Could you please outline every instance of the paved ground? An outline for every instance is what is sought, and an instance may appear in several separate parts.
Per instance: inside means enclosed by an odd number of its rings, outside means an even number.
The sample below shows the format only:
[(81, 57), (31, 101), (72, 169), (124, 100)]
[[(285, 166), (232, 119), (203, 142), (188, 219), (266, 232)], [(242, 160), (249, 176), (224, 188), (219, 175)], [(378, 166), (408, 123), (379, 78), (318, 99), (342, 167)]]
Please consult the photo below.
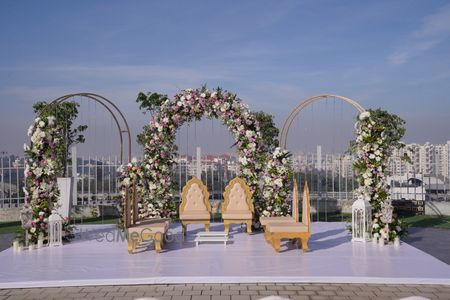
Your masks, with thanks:
[(430, 228), (422, 228), (414, 227), (408, 229), (408, 236), (403, 240), (413, 246), (433, 256), (450, 265), (450, 230), (446, 229)]
[(259, 299), (270, 296), (277, 296), (290, 299), (318, 300), (371, 299), (399, 299), (414, 296), (421, 296), (430, 299), (450, 299), (450, 286), (434, 285), (390, 285), (346, 284), (200, 284), (188, 285), (147, 285), (125, 286), (103, 286), (81, 287), (51, 288), (18, 289), (0, 290), (0, 300), (6, 299), (10, 300), (17, 299), (132, 299), (147, 297), (153, 297), (163, 300), (247, 300)]

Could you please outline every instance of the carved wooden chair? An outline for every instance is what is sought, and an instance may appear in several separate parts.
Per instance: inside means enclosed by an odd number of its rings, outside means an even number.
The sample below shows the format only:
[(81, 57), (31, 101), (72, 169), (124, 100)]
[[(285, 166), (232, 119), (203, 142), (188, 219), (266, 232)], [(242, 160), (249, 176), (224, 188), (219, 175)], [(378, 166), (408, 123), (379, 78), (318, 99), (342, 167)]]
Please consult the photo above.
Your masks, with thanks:
[(204, 224), (205, 228), (205, 231), (209, 231), (210, 220), (211, 216), (211, 205), (209, 201), (209, 193), (206, 186), (202, 182), (199, 178), (194, 177), (189, 180), (183, 188), (181, 196), (182, 201), (180, 205), (179, 210), (180, 219), (182, 223), (182, 227), (183, 235), (187, 234), (186, 233), (188, 224)]
[(225, 191), (223, 194), (224, 198), (224, 202), (222, 206), (222, 217), (224, 224), (225, 232), (228, 233), (230, 224), (246, 224), (247, 228), (247, 234), (252, 232), (251, 228), (253, 216), (254, 209), (252, 197), (252, 193), (250, 189), (243, 179), (236, 177), (230, 181), (230, 183), (226, 186)]
[[(310, 206), (310, 195), (308, 186), (306, 182), (305, 183), (303, 195), (302, 216), (302, 220), (300, 223), (298, 220), (298, 213), (295, 222), (284, 222), (270, 223), (270, 222), (266, 224), (266, 238), (272, 245), (277, 252), (281, 251), (280, 250), (280, 244), (282, 239), (289, 239), (298, 241), (298, 246), (302, 248), (304, 252), (308, 251), (308, 242), (311, 235)], [(294, 202), (295, 200), (296, 197), (298, 201), (298, 189), (294, 194)]]

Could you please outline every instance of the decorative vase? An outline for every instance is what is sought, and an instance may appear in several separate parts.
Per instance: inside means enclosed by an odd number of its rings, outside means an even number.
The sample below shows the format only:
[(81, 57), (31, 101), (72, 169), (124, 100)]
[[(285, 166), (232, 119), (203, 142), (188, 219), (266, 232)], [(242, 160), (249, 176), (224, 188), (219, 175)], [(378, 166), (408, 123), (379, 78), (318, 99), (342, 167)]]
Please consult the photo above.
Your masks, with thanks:
[(34, 248), (34, 244), (29, 244), (28, 249), (30, 251), (32, 251)]
[(400, 238), (399, 237), (395, 237), (394, 242), (393, 243), (395, 247), (399, 247), (400, 245)]
[(379, 243), (378, 242), (378, 238), (377, 237), (373, 237), (372, 239), (372, 243), (375, 244)]
[(380, 246), (384, 246), (385, 245), (385, 241), (384, 238), (380, 237), (378, 241), (378, 245)]

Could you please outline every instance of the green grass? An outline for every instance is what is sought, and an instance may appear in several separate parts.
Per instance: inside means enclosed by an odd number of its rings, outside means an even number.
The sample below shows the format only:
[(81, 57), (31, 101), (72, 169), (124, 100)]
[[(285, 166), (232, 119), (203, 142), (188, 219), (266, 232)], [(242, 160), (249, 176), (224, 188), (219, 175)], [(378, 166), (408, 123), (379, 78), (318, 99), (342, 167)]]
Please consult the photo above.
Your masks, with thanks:
[(15, 233), (20, 230), (21, 226), (21, 223), (19, 222), (1, 222), (0, 225), (0, 234)]
[[(15, 222), (0, 222), (0, 234), (14, 233), (18, 232), (21, 228), (21, 224), (20, 220)], [(85, 224), (117, 224), (118, 220), (118, 218), (114, 217), (105, 217), (104, 216), (103, 221), (101, 217), (98, 217), (94, 218), (84, 218), (82, 223)], [(81, 224), (81, 219), (76, 219), (73, 221), (72, 219), (71, 224)]]
[(418, 216), (414, 216), (404, 217), (403, 220), (405, 222), (411, 227), (420, 227), (437, 228), (450, 229), (450, 216), (436, 216), (416, 215)]
[(117, 224), (119, 219), (116, 217), (111, 216), (107, 216), (102, 219), (102, 217), (94, 217), (79, 219), (80, 218), (71, 221), (71, 224)]

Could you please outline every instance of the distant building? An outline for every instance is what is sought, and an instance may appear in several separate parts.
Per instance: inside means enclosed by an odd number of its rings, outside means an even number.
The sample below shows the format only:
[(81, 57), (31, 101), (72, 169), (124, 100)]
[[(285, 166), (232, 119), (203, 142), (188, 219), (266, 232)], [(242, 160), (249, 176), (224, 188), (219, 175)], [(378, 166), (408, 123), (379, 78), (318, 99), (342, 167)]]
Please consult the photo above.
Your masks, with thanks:
[[(436, 144), (426, 143), (422, 145), (418, 144), (407, 144), (404, 149), (394, 151), (393, 156), (390, 162), (390, 170), (392, 175), (419, 174), (439, 176), (446, 178), (449, 178), (450, 172), (450, 140), (445, 144)], [(406, 162), (401, 160), (401, 157), (406, 153), (411, 159), (411, 163)]]

